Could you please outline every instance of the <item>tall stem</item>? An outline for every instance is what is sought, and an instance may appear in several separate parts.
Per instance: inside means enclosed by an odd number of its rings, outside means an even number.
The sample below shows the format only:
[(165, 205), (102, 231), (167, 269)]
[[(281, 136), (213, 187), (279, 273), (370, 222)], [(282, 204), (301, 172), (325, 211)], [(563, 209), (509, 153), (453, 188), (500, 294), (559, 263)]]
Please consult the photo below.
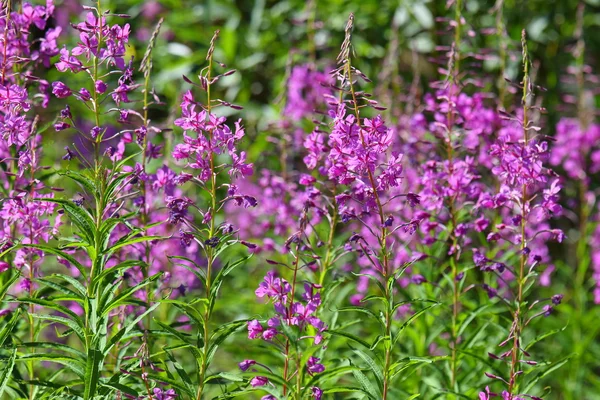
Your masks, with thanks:
[[(385, 223), (385, 216), (382, 204), (377, 190), (377, 186), (371, 170), (367, 167), (368, 177), (376, 203), (381, 227), (381, 234), (378, 238), (382, 261), (382, 275), (384, 279), (385, 293), (384, 291), (385, 298), (389, 300), (384, 312), (385, 318), (385, 334), (389, 339), (385, 344), (385, 359), (383, 389), (383, 400), (387, 400), (390, 381), (390, 372), (392, 349), (392, 342), (391, 333), (392, 327), (393, 295), (390, 291), (390, 286), (388, 283), (392, 271), (389, 271), (389, 257), (387, 247), (387, 240), (388, 232)], [(366, 150), (366, 143), (363, 134), (357, 98), (352, 79), (352, 70), (350, 58), (348, 53), (345, 67), (345, 71), (348, 81), (355, 116), (361, 142)]]
[[(521, 220), (520, 229), (521, 233), (520, 260), (518, 282), (518, 290), (516, 300), (516, 310), (514, 311), (512, 328), (513, 342), (511, 357), (511, 364), (509, 380), (509, 390), (510, 400), (514, 398), (514, 391), (518, 388), (517, 375), (519, 365), (520, 349), (520, 337), (522, 332), (523, 326), (522, 304), (523, 300), (523, 290), (525, 282), (525, 267), (527, 260), (526, 247), (527, 249), (526, 225), (528, 213), (528, 205), (527, 184), (522, 184), (521, 199), (520, 198)], [(529, 112), (529, 61), (527, 51), (525, 31), (522, 34), (524, 74), (522, 85), (523, 85), (523, 95), (522, 99), (523, 107), (523, 128), (524, 146), (528, 146)]]
[[(204, 327), (203, 331), (204, 337), (204, 342), (201, 367), (199, 373), (199, 385), (196, 399), (201, 400), (204, 389), (204, 382), (208, 366), (208, 361), (207, 359), (210, 347), (209, 338), (209, 323), (211, 315), (210, 299), (211, 293), (211, 274), (214, 262), (214, 252), (211, 246), (207, 245), (206, 295), (206, 299), (209, 300), (204, 313)], [(215, 236), (215, 220), (217, 204), (217, 188), (216, 175), (214, 163), (214, 153), (210, 149), (210, 186), (209, 191), (211, 199), (210, 215), (209, 230), (208, 238), (211, 239)], [(212, 38), (207, 57), (208, 63), (206, 78), (207, 106), (206, 104), (207, 114), (207, 118), (210, 118), (211, 108), (211, 86), (214, 45), (220, 31), (216, 31)], [(213, 131), (209, 131), (209, 143), (213, 143)]]
[[(450, 216), (451, 227), (449, 235), (449, 239), (454, 253), (450, 259), (452, 280), (452, 311), (451, 334), (452, 347), (451, 352), (451, 386), (453, 390), (457, 380), (457, 366), (458, 362), (457, 358), (458, 326), (459, 302), (458, 262), (460, 254), (457, 249), (458, 240), (456, 235), (457, 219), (457, 214), (455, 208), (455, 197), (448, 198), (448, 212)], [(448, 136), (446, 140), (448, 166), (450, 176), (453, 172), (454, 150), (452, 140), (452, 128), (454, 125), (454, 115), (451, 108), (447, 114), (447, 130)], [(451, 80), (450, 86), (450, 90), (454, 90), (456, 86)], [(453, 62), (458, 59), (457, 54), (453, 52)], [(455, 93), (449, 92), (450, 99)]]
[[(163, 20), (161, 17), (153, 33), (142, 61), (140, 69), (144, 75), (143, 98), (143, 119), (142, 124), (145, 131), (142, 144), (142, 171), (146, 174), (147, 165), (148, 161), (147, 152), (149, 136), (149, 108), (150, 104), (149, 99), (150, 83), (150, 79), (152, 68), (152, 57), (153, 47), (160, 30)], [(141, 219), (144, 229), (150, 221), (148, 199), (147, 193), (148, 189), (146, 180), (141, 180), (141, 190), (143, 201), (141, 212)], [(144, 258), (145, 264), (142, 268), (144, 279), (148, 279), (151, 260), (150, 242), (144, 242)], [(146, 285), (146, 300), (148, 305), (150, 305), (152, 294), (152, 289), (150, 285)], [(150, 330), (152, 318), (149, 313), (146, 318), (146, 329)], [(152, 345), (151, 336), (147, 336), (147, 340), (150, 353), (152, 350)]]
[[(295, 292), (297, 279), (297, 275), (299, 264), (299, 251), (300, 247), (298, 244), (296, 247), (296, 252), (294, 256), (293, 271), (293, 276), (291, 284), (290, 300), (287, 309), (287, 318), (291, 318), (293, 310), (293, 305), (295, 296)], [(285, 349), (284, 358), (285, 356), (284, 365), (284, 381), (287, 383), (290, 378), (290, 340), (286, 337)], [(300, 365), (298, 361), (296, 361), (296, 372), (299, 378), (300, 376)], [(300, 387), (301, 381), (297, 380), (297, 392), (300, 393)], [(284, 397), (287, 393), (287, 386), (284, 384), (283, 391)], [(296, 354), (296, 360), (298, 360), (298, 354)], [(300, 400), (299, 396), (296, 400)], [(287, 323), (284, 320), (283, 323)]]

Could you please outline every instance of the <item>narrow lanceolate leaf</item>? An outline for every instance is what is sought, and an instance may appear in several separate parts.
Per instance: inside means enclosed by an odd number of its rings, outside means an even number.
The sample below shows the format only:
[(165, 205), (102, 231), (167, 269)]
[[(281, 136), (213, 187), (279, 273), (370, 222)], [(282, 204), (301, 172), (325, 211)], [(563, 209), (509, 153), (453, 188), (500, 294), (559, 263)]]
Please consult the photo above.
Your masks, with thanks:
[(44, 320), (58, 323), (66, 326), (72, 330), (79, 338), (83, 342), (85, 342), (85, 336), (83, 330), (78, 323), (68, 318), (63, 317), (54, 315), (43, 314), (31, 313), (31, 317)]
[(22, 309), (18, 308), (12, 313), (12, 316), (8, 322), (4, 326), (0, 331), (0, 347), (2, 347), (21, 317), (20, 314), (21, 314), (21, 310)]
[(177, 373), (177, 374), (181, 380), (188, 390), (189, 391), (194, 391), (194, 390), (191, 377), (190, 377), (182, 366), (178, 363), (173, 355), (169, 351), (165, 351), (173, 367)]
[(148, 278), (144, 280), (137, 285), (129, 288), (121, 293), (106, 305), (103, 309), (98, 311), (103, 317), (107, 316), (110, 311), (115, 308), (121, 305), (127, 304), (130, 296), (134, 293), (155, 281), (163, 274), (159, 273)]
[(93, 195), (96, 200), (98, 200), (98, 190), (95, 181), (86, 175), (86, 174), (70, 170), (66, 170), (68, 171), (61, 172), (60, 175), (66, 176), (72, 179), (77, 182), (89, 193)]
[(342, 386), (335, 386), (335, 387), (328, 389), (323, 390), (324, 395), (325, 394), (338, 393), (349, 393), (362, 392), (364, 391), (360, 388), (356, 387)]
[(365, 361), (371, 370), (373, 372), (380, 390), (383, 390), (383, 386), (384, 374), (381, 368), (377, 362), (367, 354), (360, 350), (354, 350), (354, 353), (358, 355), (363, 361)]
[(3, 398), (4, 391), (8, 383), (14, 367), (17, 353), (17, 349), (13, 348), (8, 360), (5, 365), (5, 366), (0, 374), (0, 398)]
[(392, 346), (394, 346), (397, 342), (401, 335), (399, 334), (405, 329), (409, 326), (411, 322), (426, 312), (430, 309), (439, 305), (441, 303), (437, 303), (426, 307), (416, 312), (409, 318), (403, 323), (392, 342)]
[(356, 336), (346, 332), (338, 330), (328, 330), (327, 333), (328, 333), (335, 336), (341, 336), (350, 339), (355, 342), (360, 344), (368, 349), (372, 346), (367, 342), (360, 338)]
[(155, 310), (161, 303), (155, 303), (136, 318), (134, 319), (117, 332), (110, 340), (106, 346), (103, 351), (104, 355), (106, 356), (113, 346), (117, 343), (126, 335), (135, 328), (140, 321)]
[(95, 276), (92, 282), (92, 286), (94, 287), (98, 284), (101, 284), (105, 279), (114, 280), (119, 272), (129, 269), (133, 267), (145, 267), (148, 265), (144, 262), (139, 260), (127, 260), (112, 267), (104, 269), (103, 271)]
[(361, 386), (370, 399), (374, 400), (378, 400), (382, 398), (381, 392), (377, 387), (373, 385), (373, 382), (360, 370), (357, 369), (352, 371), (353, 374), (356, 380)]
[(69, 369), (74, 373), (82, 380), (84, 376), (84, 361), (77, 359), (77, 358), (65, 355), (50, 353), (31, 353), (29, 354), (24, 354), (19, 356), (16, 361), (19, 362), (29, 362), (33, 361), (42, 362), (50, 362), (59, 364), (63, 365)]
[(337, 311), (342, 312), (357, 312), (365, 314), (372, 317), (383, 327), (385, 327), (384, 322), (380, 317), (371, 310), (364, 307), (354, 306), (347, 306), (349, 307), (345, 307), (337, 309)]
[(19, 278), (21, 276), (17, 273), (15, 273), (1, 286), (0, 287), (0, 301), (2, 300), (8, 291), (12, 286)]
[(58, 274), (53, 274), (46, 277), (47, 279), (52, 278), (57, 278), (63, 280), (71, 285), (82, 297), (86, 297), (86, 288), (75, 278), (71, 276), (64, 274), (60, 274), (56, 273)]
[(251, 254), (236, 261), (231, 263), (227, 263), (223, 268), (221, 268), (219, 272), (215, 278), (211, 287), (212, 288), (211, 293), (211, 297), (218, 295), (218, 290), (222, 282), (222, 280), (236, 268), (241, 265), (249, 259), (253, 255)]
[(71, 220), (79, 230), (83, 238), (88, 244), (93, 245), (95, 242), (95, 224), (92, 215), (85, 209), (68, 200), (48, 198), (37, 198), (33, 200), (55, 203), (61, 205)]
[(108, 381), (109, 382), (105, 382), (101, 383), (102, 386), (107, 387), (126, 394), (130, 396), (133, 396), (133, 398), (137, 398), (139, 397), (139, 393), (134, 389), (129, 386), (122, 384), (118, 382)]
[[(110, 204), (116, 195), (117, 196), (122, 187), (122, 185), (126, 179), (128, 179), (131, 175), (131, 173), (121, 173), (121, 174), (113, 178), (108, 185), (104, 193), (103, 204)], [(131, 159), (138, 155), (137, 153), (129, 156), (125, 158), (115, 167), (114, 171), (119, 171), (119, 165), (123, 165), (122, 163), (126, 162)]]
[(21, 246), (25, 247), (37, 249), (42, 251), (46, 253), (53, 254), (62, 258), (78, 269), (82, 276), (83, 276), (85, 280), (87, 276), (86, 272), (86, 268), (76, 259), (71, 255), (59, 249), (49, 246), (45, 245), (33, 244), (24, 244)]
[(147, 242), (155, 240), (165, 239), (161, 236), (139, 236), (141, 237), (136, 237), (125, 240), (119, 241), (113, 246), (103, 252), (107, 255), (114, 254), (115, 251), (122, 248), (133, 244)]
[(304, 392), (306, 392), (310, 387), (322, 385), (323, 383), (333, 379), (340, 376), (347, 375), (355, 370), (359, 369), (357, 366), (351, 365), (350, 366), (346, 366), (331, 368), (326, 369), (324, 373), (317, 374), (313, 376), (305, 387)]
[(224, 342), (227, 338), (237, 331), (242, 327), (246, 326), (248, 320), (239, 320), (222, 325), (216, 329), (212, 336), (210, 341), (211, 345), (207, 357), (207, 364), (210, 364), (211, 361), (220, 344)]
[(76, 292), (65, 285), (46, 278), (38, 278), (34, 280), (44, 286), (45, 286), (53, 289), (61, 293), (70, 297), (79, 299), (83, 302), (83, 298), (81, 294)]
[(90, 348), (87, 355), (88, 356), (87, 361), (85, 372), (84, 381), (84, 395), (83, 393), (84, 400), (90, 400), (94, 398), (97, 389), (100, 376), (100, 372), (101, 366), (103, 362), (103, 356), (102, 352), (98, 349)]
[(85, 329), (85, 323), (77, 314), (66, 307), (59, 304), (55, 301), (42, 299), (32, 298), (23, 298), (18, 301), (27, 304), (33, 304), (42, 306), (46, 308), (51, 309), (63, 314), (67, 315), (73, 322), (77, 323), (82, 330)]
[(70, 353), (76, 357), (82, 360), (86, 360), (86, 355), (81, 351), (64, 344), (49, 342), (25, 342), (18, 345), (20, 346), (18, 347), (27, 349), (36, 348), (41, 348), (55, 350)]

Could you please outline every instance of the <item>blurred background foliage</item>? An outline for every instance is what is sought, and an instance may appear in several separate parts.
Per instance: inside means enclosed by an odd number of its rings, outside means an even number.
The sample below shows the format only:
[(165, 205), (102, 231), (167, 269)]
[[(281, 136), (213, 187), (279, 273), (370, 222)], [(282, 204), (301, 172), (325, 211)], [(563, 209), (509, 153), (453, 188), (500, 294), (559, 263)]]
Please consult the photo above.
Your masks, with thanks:
[[(154, 1), (120, 0), (101, 2), (105, 9), (130, 15), (134, 40), (130, 44), (130, 54), (140, 61), (149, 38), (159, 18), (165, 19), (154, 57), (155, 74), (152, 79), (156, 92), (170, 105), (176, 104), (183, 87), (182, 75), (194, 76), (204, 65), (204, 59), (210, 38), (215, 30), (221, 30), (215, 59), (241, 72), (220, 82), (221, 98), (245, 105), (241, 115), (252, 133), (262, 130), (281, 112), (286, 78), (291, 65), (305, 62), (315, 56), (322, 66), (332, 66), (342, 41), (345, 22), (351, 11), (357, 16), (353, 42), (359, 68), (380, 85), (386, 85), (378, 77), (386, 77), (385, 70), (391, 68), (400, 72), (403, 81), (394, 94), (400, 98), (418, 74), (422, 91), (428, 88), (428, 83), (441, 78), (431, 58), (437, 56), (436, 48), (453, 41), (444, 18), (453, 18), (453, 9), (444, 1), (417, 0), (381, 1), (348, 0), (278, 1), (258, 0)], [(552, 111), (561, 105), (561, 95), (570, 90), (561, 79), (575, 62), (573, 53), (576, 40), (578, 1), (506, 0), (503, 6), (503, 20), (506, 28), (505, 35), (496, 35), (496, 1), (470, 0), (463, 3), (463, 16), (472, 33), (465, 30), (461, 51), (476, 49), (490, 54), (483, 64), (475, 66), (469, 73), (481, 78), (497, 75), (499, 68), (498, 56), (499, 41), (506, 43), (509, 53), (506, 78), (517, 79), (520, 61), (520, 37), (522, 28), (527, 30), (531, 55), (537, 66), (537, 83), (549, 90), (543, 95), (549, 122), (556, 122), (557, 116)], [(587, 0), (582, 24), (586, 62), (594, 67), (600, 48), (600, 0)], [(65, 0), (60, 9), (60, 18), (71, 19), (81, 11), (80, 1)], [(154, 119), (167, 118), (167, 110), (156, 107)]]

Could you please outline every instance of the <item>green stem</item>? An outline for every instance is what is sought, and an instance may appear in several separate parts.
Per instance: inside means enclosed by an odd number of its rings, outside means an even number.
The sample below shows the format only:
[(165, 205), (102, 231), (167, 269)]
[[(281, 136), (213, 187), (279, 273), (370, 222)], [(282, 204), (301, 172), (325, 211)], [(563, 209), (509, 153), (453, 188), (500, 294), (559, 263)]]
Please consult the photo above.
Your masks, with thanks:
[[(508, 393), (509, 391), (510, 400), (514, 399), (515, 392), (518, 388), (517, 374), (519, 366), (520, 348), (520, 338), (523, 327), (523, 312), (522, 308), (523, 296), (523, 290), (525, 283), (525, 267), (527, 260), (527, 254), (524, 253), (527, 246), (526, 229), (527, 215), (527, 204), (528, 200), (527, 191), (527, 186), (523, 183), (521, 195), (521, 224), (520, 228), (521, 232), (520, 261), (518, 279), (518, 291), (516, 299), (516, 309), (513, 315), (513, 323), (512, 328), (513, 342), (511, 358)], [(525, 31), (523, 31), (523, 53), (524, 75), (522, 84), (523, 86), (523, 126), (524, 146), (528, 146), (529, 112), (529, 63), (526, 44)]]
[[(291, 285), (290, 300), (288, 306), (288, 316), (292, 316), (292, 310), (295, 296), (295, 292), (297, 279), (297, 275), (299, 263), (299, 244), (296, 247), (296, 252), (294, 258), (293, 271), (293, 275)], [(289, 374), (290, 347), (290, 342), (289, 338), (286, 338), (285, 350), (284, 357), (285, 357), (284, 364), (284, 373), (283, 377), (286, 384), (290, 378)], [(296, 390), (298, 394), (297, 400), (300, 400), (299, 394), (301, 390), (301, 381), (299, 381), (300, 375), (300, 371), (301, 367), (298, 361), (298, 354), (296, 353), (296, 370), (297, 377), (296, 386)], [(283, 395), (285, 396), (287, 393), (287, 386), (283, 386)], [(286, 323), (285, 321), (282, 323)]]
[[(214, 262), (214, 253), (212, 247), (207, 246), (206, 294), (206, 298), (208, 302), (205, 307), (203, 337), (204, 345), (202, 351), (202, 361), (199, 373), (199, 385), (196, 397), (197, 400), (201, 400), (204, 390), (204, 382), (208, 366), (208, 361), (207, 359), (210, 348), (209, 335), (209, 323), (211, 315), (210, 301), (211, 291), (211, 274)], [(217, 204), (217, 195), (216, 190), (217, 188), (216, 175), (214, 164), (214, 154), (211, 150), (210, 155), (210, 169), (211, 173), (210, 186), (211, 207), (209, 211), (210, 215), (209, 232), (209, 239), (213, 238), (215, 234), (215, 220)], [(208, 61), (209, 62), (206, 79), (207, 83), (207, 118), (210, 118), (211, 108), (211, 76), (213, 59), (211, 50), (209, 50)], [(211, 42), (211, 49), (218, 34), (218, 30)], [(213, 132), (211, 130), (209, 141), (212, 143)]]
[[(388, 232), (385, 223), (385, 216), (382, 204), (378, 194), (377, 187), (371, 170), (367, 169), (368, 173), (368, 177), (377, 206), (381, 227), (381, 236), (378, 238), (382, 261), (382, 275), (384, 279), (385, 287), (385, 296), (389, 303), (385, 310), (385, 332), (390, 341), (385, 344), (385, 360), (383, 390), (383, 400), (387, 400), (390, 381), (390, 371), (392, 351), (392, 343), (393, 341), (391, 336), (393, 303), (393, 293), (390, 292), (388, 281), (393, 272), (389, 270), (388, 262), (389, 258), (387, 247), (387, 240)], [(346, 61), (345, 69), (346, 75), (349, 83), (349, 87), (360, 138), (363, 147), (366, 148), (366, 143), (363, 135), (358, 104), (357, 99), (352, 80), (352, 68), (349, 54)]]

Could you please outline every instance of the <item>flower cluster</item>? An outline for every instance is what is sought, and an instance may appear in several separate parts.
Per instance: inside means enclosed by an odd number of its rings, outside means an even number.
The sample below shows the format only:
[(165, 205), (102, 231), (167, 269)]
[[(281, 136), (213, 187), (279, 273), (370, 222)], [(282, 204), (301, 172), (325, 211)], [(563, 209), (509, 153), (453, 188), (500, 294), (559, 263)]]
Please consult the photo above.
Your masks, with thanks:
[[(297, 301), (293, 298), (294, 294), (293, 285), (284, 279), (276, 276), (275, 272), (269, 271), (254, 293), (259, 298), (267, 298), (273, 305), (276, 314), (267, 320), (265, 324), (256, 319), (248, 322), (247, 326), (249, 339), (261, 339), (272, 343), (281, 348), (282, 352), (288, 352), (289, 342), (283, 343), (290, 339), (285, 337), (284, 332), (291, 329), (295, 329), (299, 340), (311, 339), (314, 345), (321, 345), (324, 339), (323, 334), (328, 327), (315, 315), (321, 303), (320, 286), (305, 282), (302, 301)], [(311, 376), (325, 371), (325, 368), (318, 357), (310, 356), (307, 361), (305, 366), (295, 365), (299, 369), (305, 369), (307, 374)], [(269, 368), (252, 360), (245, 360), (239, 364), (240, 370), (245, 371), (252, 366), (257, 365), (269, 370)], [(250, 382), (253, 387), (265, 386), (269, 383), (267, 378), (257, 376)], [(314, 386), (311, 390), (313, 398), (320, 400), (322, 395), (321, 389)], [(269, 400), (271, 395), (267, 395), (261, 399)], [(285, 374), (287, 374), (287, 362)], [(316, 332), (311, 335), (310, 331)]]

